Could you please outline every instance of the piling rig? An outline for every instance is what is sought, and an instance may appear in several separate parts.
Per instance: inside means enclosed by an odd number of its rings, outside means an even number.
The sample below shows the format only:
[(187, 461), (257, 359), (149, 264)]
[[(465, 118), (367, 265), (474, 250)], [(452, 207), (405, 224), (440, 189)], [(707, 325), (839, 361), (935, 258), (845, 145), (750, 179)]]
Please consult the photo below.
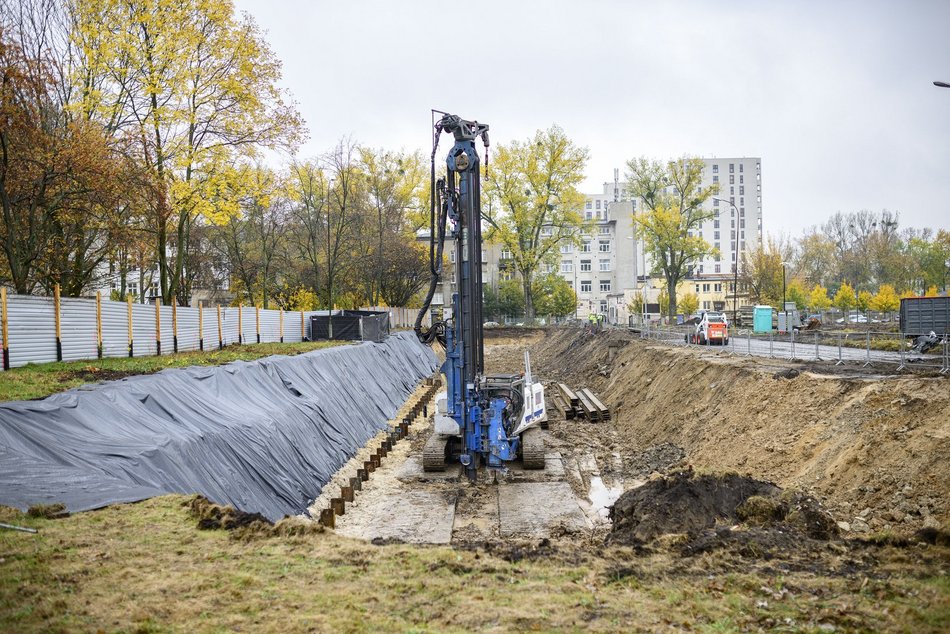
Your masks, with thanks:
[[(423, 465), (425, 471), (443, 471), (448, 463), (460, 462), (470, 480), (475, 481), (480, 467), (503, 471), (507, 464), (520, 458), (527, 469), (544, 469), (544, 445), (540, 425), (547, 420), (543, 386), (532, 380), (529, 355), (525, 351), (525, 373), (521, 375), (484, 375), (484, 359), (480, 163), (475, 140), (481, 138), (487, 166), (489, 144), (488, 125), (462, 119), (455, 115), (432, 111), (442, 117), (434, 125), (431, 159), (430, 236), (429, 242), (430, 286), (414, 327), (417, 336), (424, 344), (439, 343), (445, 348), (445, 361), (440, 368), (446, 379), (446, 392), (438, 396), (433, 431), (424, 448)], [(450, 241), (456, 270), (457, 290), (452, 293), (451, 304), (443, 306), (441, 318), (433, 318), (429, 329), (422, 325), (442, 276), (445, 241)], [(455, 142), (446, 159), (446, 176), (436, 179), (435, 158), (442, 133), (453, 134)]]

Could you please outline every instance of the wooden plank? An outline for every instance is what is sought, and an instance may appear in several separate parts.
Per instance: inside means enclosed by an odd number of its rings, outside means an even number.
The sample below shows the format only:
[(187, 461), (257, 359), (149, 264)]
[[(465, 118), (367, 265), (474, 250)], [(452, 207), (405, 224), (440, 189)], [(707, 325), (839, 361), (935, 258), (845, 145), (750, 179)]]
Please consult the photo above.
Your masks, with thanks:
[(597, 397), (590, 389), (586, 388), (581, 390), (596, 408), (597, 407), (601, 414), (605, 418), (609, 418), (609, 410)]
[(562, 383), (558, 383), (557, 386), (563, 395), (566, 402), (570, 404), (572, 407), (576, 407), (579, 402), (577, 395), (569, 387)]
[(577, 395), (584, 413), (588, 418), (589, 420), (594, 421), (598, 420), (600, 412), (586, 396), (583, 391), (578, 391)]

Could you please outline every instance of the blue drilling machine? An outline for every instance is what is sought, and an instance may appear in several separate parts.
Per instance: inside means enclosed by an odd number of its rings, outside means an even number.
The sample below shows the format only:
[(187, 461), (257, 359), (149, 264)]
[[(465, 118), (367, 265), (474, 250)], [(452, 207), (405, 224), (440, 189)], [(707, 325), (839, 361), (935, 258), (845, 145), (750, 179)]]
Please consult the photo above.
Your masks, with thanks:
[[(431, 161), (430, 232), (429, 237), (430, 287), (413, 329), (424, 344), (439, 343), (445, 348), (445, 360), (441, 368), (447, 389), (437, 400), (433, 431), (424, 448), (423, 465), (425, 471), (443, 471), (448, 464), (460, 462), (469, 479), (475, 482), (480, 467), (503, 472), (512, 461), (520, 460), (526, 469), (544, 469), (544, 444), (541, 426), (547, 419), (542, 385), (533, 381), (527, 351), (524, 374), (487, 376), (484, 372), (484, 353), (480, 163), (475, 140), (482, 139), (487, 166), (489, 141), (487, 125), (438, 111), (441, 117), (434, 125)], [(443, 306), (441, 318), (434, 318), (427, 329), (422, 325), (441, 279), (444, 251), (447, 240), (454, 253), (457, 287), (451, 295), (451, 304)], [(453, 134), (454, 144), (446, 157), (446, 177), (436, 179), (435, 158), (442, 133)]]

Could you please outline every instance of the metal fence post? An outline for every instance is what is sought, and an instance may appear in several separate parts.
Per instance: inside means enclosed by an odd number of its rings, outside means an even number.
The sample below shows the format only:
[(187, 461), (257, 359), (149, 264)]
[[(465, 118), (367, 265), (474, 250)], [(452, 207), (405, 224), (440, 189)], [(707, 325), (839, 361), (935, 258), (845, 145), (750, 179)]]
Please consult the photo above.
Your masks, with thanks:
[(867, 333), (866, 346), (866, 361), (862, 367), (867, 367), (871, 362), (871, 345), (870, 347), (871, 336), (870, 329)]
[(941, 372), (943, 374), (950, 372), (950, 350), (948, 350), (948, 344), (950, 344), (950, 341), (946, 335), (945, 335), (942, 341), (943, 349), (943, 366)]
[(752, 356), (751, 349), (751, 331), (747, 330), (747, 352), (748, 356)]
[(820, 361), (821, 360), (820, 356), (819, 347), (819, 331), (815, 330), (815, 357), (816, 361)]
[(219, 346), (219, 350), (223, 349), (223, 336), (222, 321), (221, 308), (220, 304), (217, 304), (217, 322), (218, 330)]
[(131, 359), (134, 355), (133, 319), (132, 312), (132, 297), (129, 293), (127, 296), (127, 310), (128, 332), (128, 355)]
[(773, 333), (770, 329), (769, 336), (769, 358), (774, 358), (773, 349)]
[(899, 371), (903, 370), (905, 366), (905, 358), (904, 343), (905, 341), (903, 333), (899, 333), (899, 340), (900, 360), (900, 364), (897, 369)]
[(792, 330), (790, 341), (790, 360), (795, 360), (795, 332), (796, 331)]
[(199, 332), (198, 334), (199, 350), (202, 351), (204, 350), (203, 336), (203, 305), (199, 300), (198, 311), (198, 326)]
[(239, 303), (238, 310), (239, 308), (238, 317), (238, 343), (240, 346), (243, 342), (243, 303)]
[(301, 342), (306, 341), (305, 318), (304, 309), (301, 309), (300, 312), (301, 334)]
[(260, 325), (260, 307), (255, 305), (256, 332), (256, 343), (261, 344)]
[(838, 351), (838, 359), (835, 365), (840, 365), (843, 363), (842, 356), (842, 344), (840, 331), (837, 335)]
[(280, 343), (284, 343), (284, 310), (280, 308), (279, 319), (279, 337)]

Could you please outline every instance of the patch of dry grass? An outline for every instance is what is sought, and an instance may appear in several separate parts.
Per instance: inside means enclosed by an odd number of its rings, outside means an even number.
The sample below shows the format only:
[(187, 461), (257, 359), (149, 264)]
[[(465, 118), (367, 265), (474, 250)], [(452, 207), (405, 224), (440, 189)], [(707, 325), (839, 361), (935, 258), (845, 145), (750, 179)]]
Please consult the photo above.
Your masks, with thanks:
[(139, 631), (372, 632), (515, 631), (649, 631), (673, 628), (711, 632), (755, 630), (816, 631), (824, 623), (842, 630), (947, 631), (950, 590), (945, 571), (922, 570), (912, 557), (899, 553), (881, 574), (822, 575), (764, 567), (731, 571), (707, 555), (688, 561), (665, 552), (638, 554), (621, 548), (605, 552), (557, 547), (550, 557), (514, 560), (484, 551), (402, 545), (373, 546), (324, 532), (294, 531), (253, 532), (198, 530), (191, 497), (169, 496), (54, 520), (34, 518), (9, 509), (0, 510), (0, 521), (38, 528), (38, 535), (0, 530), (0, 631)]

